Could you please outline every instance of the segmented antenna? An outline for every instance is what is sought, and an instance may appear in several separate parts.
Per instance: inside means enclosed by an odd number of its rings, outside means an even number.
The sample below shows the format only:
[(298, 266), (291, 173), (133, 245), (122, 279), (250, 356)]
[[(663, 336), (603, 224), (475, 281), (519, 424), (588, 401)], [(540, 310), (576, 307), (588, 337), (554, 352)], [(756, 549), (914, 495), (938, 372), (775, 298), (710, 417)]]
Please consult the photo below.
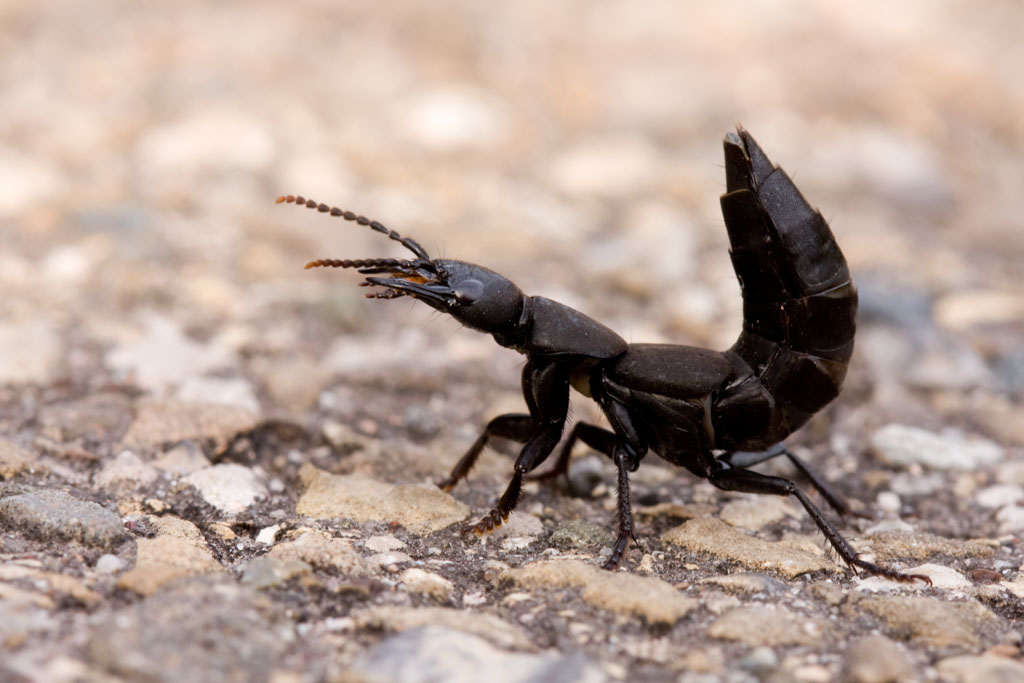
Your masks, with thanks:
[(376, 258), (372, 259), (320, 259), (308, 262), (303, 269), (308, 269), (321, 267), (342, 268), (370, 269), (374, 272), (382, 272), (394, 270), (406, 270), (415, 268), (416, 263), (408, 260), (390, 258)]
[[(332, 216), (338, 217), (369, 227), (373, 230), (384, 234), (390, 239), (398, 242), (422, 259), (427, 261), (431, 260), (424, 248), (417, 242), (411, 238), (404, 237), (380, 223), (358, 214), (299, 196), (291, 195), (285, 195), (277, 197), (275, 204), (292, 203), (316, 210), (321, 213), (328, 213)], [(337, 267), (354, 267), (352, 266), (333, 266)], [(316, 267), (308, 264), (307, 268)]]

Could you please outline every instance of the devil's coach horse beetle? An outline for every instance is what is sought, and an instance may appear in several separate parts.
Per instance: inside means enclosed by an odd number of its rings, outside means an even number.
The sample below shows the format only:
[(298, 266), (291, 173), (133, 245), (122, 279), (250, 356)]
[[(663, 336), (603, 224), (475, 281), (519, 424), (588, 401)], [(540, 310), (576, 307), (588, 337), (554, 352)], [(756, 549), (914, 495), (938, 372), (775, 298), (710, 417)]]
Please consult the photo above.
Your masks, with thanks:
[(743, 329), (737, 342), (725, 352), (678, 345), (628, 343), (607, 327), (573, 309), (545, 297), (525, 295), (514, 283), (485, 267), (461, 261), (431, 258), (417, 242), (362, 216), (301, 197), (281, 196), (276, 203), (294, 203), (365, 225), (404, 245), (416, 258), (326, 259), (309, 262), (305, 267), (353, 268), (368, 276), (360, 285), (382, 287), (365, 296), (384, 300), (409, 295), (527, 356), (521, 383), (529, 412), (496, 416), (439, 486), (448, 491), (467, 475), (492, 435), (523, 443), (510, 482), (494, 510), (462, 531), (482, 534), (502, 525), (516, 506), (524, 478), (548, 457), (561, 439), (567, 417), (570, 386), (599, 403), (612, 429), (578, 421), (560, 451), (554, 469), (536, 479), (566, 473), (572, 447), (578, 439), (612, 459), (617, 469), (618, 535), (605, 569), (617, 567), (633, 534), (628, 477), (649, 450), (724, 490), (796, 496), (833, 548), (851, 568), (902, 581), (931, 581), (927, 576), (905, 573), (860, 559), (856, 551), (791, 480), (752, 471), (749, 467), (780, 455), (786, 456), (839, 513), (852, 510), (780, 442), (838, 395), (853, 349), (858, 298), (846, 262), (825, 219), (809, 205), (786, 173), (772, 164), (750, 134), (741, 128), (724, 139), (727, 186), (721, 205), (731, 246), (730, 254), (743, 296)]

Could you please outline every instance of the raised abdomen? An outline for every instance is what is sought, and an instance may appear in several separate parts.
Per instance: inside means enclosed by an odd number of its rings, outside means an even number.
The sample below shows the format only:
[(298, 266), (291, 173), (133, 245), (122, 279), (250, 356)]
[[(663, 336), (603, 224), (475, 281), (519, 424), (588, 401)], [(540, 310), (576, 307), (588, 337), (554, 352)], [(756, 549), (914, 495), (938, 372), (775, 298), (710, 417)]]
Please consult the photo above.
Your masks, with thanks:
[(743, 329), (736, 344), (726, 354), (735, 365), (732, 380), (715, 398), (713, 413), (717, 447), (729, 450), (759, 450), (780, 441), (838, 395), (853, 348), (857, 303), (857, 295), (845, 260), (826, 221), (803, 197), (786, 173), (773, 165), (750, 135), (743, 130), (727, 136), (724, 144), (727, 175), (727, 191), (720, 200), (731, 245), (730, 253), (743, 296)]

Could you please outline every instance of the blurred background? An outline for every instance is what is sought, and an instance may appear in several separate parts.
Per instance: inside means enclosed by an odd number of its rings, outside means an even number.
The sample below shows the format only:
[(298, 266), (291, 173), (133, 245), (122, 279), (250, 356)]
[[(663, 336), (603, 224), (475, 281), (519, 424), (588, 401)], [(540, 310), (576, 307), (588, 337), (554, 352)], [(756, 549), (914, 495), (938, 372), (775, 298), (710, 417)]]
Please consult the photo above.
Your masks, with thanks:
[(739, 330), (740, 303), (717, 201), (724, 188), (720, 138), (738, 122), (747, 127), (830, 221), (862, 291), (861, 331), (849, 405), (874, 397), (867, 419), (902, 419), (933, 427), (950, 423), (1009, 444), (1024, 444), (1024, 289), (1020, 266), (1024, 253), (1024, 42), (1024, 6), (1016, 2), (740, 2), (362, 2), (69, 2), (0, 3), (0, 382), (21, 388), (4, 393), (7, 407), (47, 400), (47, 391), (83, 395), (109, 385), (127, 385), (142, 394), (228, 403), (262, 413), (302, 417), (323, 404), (322, 390), (339, 379), (486, 376), (514, 395), (519, 357), (406, 301), (365, 302), (353, 272), (303, 272), (309, 258), (398, 255), (397, 245), (359, 226), (272, 203), (277, 194), (297, 193), (362, 213), (420, 241), (432, 254), (463, 258), (502, 271), (530, 293), (550, 295), (599, 318), (632, 340), (728, 346)]

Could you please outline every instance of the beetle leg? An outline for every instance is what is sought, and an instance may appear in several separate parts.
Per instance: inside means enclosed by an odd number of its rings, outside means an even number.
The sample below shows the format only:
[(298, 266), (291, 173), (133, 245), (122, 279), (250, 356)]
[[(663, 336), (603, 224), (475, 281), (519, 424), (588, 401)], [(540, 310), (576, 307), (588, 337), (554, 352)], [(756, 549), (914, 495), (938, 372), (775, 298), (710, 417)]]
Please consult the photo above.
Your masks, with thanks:
[[(522, 380), (524, 396), (528, 406), (533, 424), (533, 431), (516, 459), (512, 478), (496, 506), (477, 523), (463, 528), (463, 533), (473, 532), (479, 535), (489, 533), (506, 521), (517, 504), (524, 476), (542, 463), (557, 445), (561, 438), (568, 412), (569, 371), (564, 365), (556, 362), (538, 362), (531, 359), (524, 368)], [(486, 442), (487, 430), (481, 437)], [(463, 460), (472, 453), (472, 449)]]
[(612, 570), (618, 566), (630, 540), (637, 544), (633, 531), (633, 521), (630, 503), (628, 473), (635, 470), (638, 464), (638, 459), (627, 444), (621, 442), (615, 446), (612, 458), (615, 463), (617, 470), (618, 516), (618, 535), (609, 558), (603, 565), (603, 569)]
[(786, 456), (836, 512), (844, 516), (854, 516), (864, 518), (871, 518), (868, 514), (853, 510), (844, 498), (823, 480), (807, 465), (805, 461), (786, 448), (781, 442), (764, 451), (758, 452), (737, 451), (723, 454), (716, 459), (732, 467), (745, 469), (780, 455)]
[(568, 473), (572, 450), (577, 440), (581, 440), (590, 447), (610, 457), (619, 437), (609, 430), (583, 422), (577, 422), (560, 450), (554, 466), (550, 470), (540, 473), (535, 473), (526, 477), (527, 480), (538, 481), (544, 481), (553, 479)]
[(751, 470), (721, 467), (711, 472), (708, 479), (714, 486), (722, 490), (796, 497), (839, 556), (855, 571), (858, 567), (872, 574), (903, 582), (922, 580), (931, 585), (931, 580), (927, 576), (915, 574), (907, 574), (860, 559), (858, 553), (830, 522), (824, 516), (804, 493), (791, 481), (784, 478), (766, 475)]
[(522, 443), (527, 442), (536, 432), (536, 426), (532, 417), (527, 414), (510, 413), (496, 417), (489, 422), (483, 432), (452, 469), (448, 477), (436, 484), (443, 490), (448, 492), (469, 473), (485, 447), (490, 437), (495, 436), (509, 439)]

